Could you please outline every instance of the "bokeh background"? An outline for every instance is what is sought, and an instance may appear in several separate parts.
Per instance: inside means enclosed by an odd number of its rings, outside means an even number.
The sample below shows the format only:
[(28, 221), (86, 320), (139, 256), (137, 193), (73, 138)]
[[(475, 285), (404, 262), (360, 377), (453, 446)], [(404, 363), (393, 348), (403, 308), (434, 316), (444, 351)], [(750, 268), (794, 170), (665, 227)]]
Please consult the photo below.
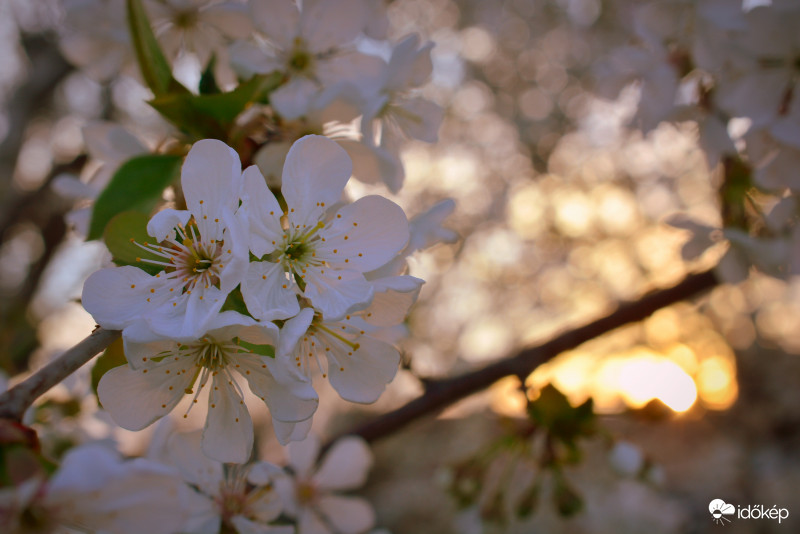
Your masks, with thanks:
[[(628, 125), (638, 99), (637, 86), (626, 87), (614, 102), (595, 96), (597, 63), (623, 42), (633, 0), (396, 0), (389, 9), (393, 39), (415, 32), (433, 41), (434, 74), (423, 94), (447, 109), (438, 144), (411, 143), (403, 155), (407, 181), (397, 200), (411, 217), (444, 198), (454, 198), (457, 208), (444, 224), (462, 236), (454, 245), (438, 245), (411, 258), (410, 273), (428, 281), (408, 322), (412, 336), (404, 346), (405, 366), (385, 395), (374, 407), (349, 406), (327, 390), (313, 428), (324, 437), (398, 406), (422, 392), (419, 378), (452, 376), (479, 367), (613, 311), (617, 303), (678, 282), (688, 273), (712, 266), (724, 252), (717, 246), (690, 263), (681, 256), (689, 234), (664, 223), (679, 212), (719, 225), (718, 170), (708, 167), (693, 124), (663, 124), (646, 135)], [(376, 505), (380, 524), (395, 533), (562, 532), (707, 532), (714, 528), (707, 508), (711, 499), (789, 508), (791, 517), (780, 526), (770, 521), (738, 521), (724, 527), (733, 532), (791, 532), (800, 530), (800, 327), (800, 287), (755, 274), (738, 286), (721, 286), (701, 298), (661, 310), (648, 319), (592, 341), (537, 369), (524, 383), (511, 378), (375, 444), (376, 465), (364, 494)], [(111, 120), (126, 126), (152, 148), (167, 136), (171, 128), (144, 102), (150, 93), (131, 76), (100, 85), (65, 63), (56, 38), (64, 19), (56, 1), (3, 0), (0, 7), (0, 366), (8, 377), (36, 368), (87, 335), (95, 324), (78, 302), (84, 278), (109, 260), (101, 242), (84, 242), (63, 218), (77, 203), (60, 185), (64, 175), (91, 176), (103, 163), (87, 152), (81, 131), (90, 121)], [(525, 399), (552, 382), (576, 405), (591, 397), (609, 438), (584, 441), (584, 461), (566, 472), (586, 503), (583, 512), (565, 520), (543, 497), (533, 516), (523, 521), (510, 516), (504, 524), (481, 522), (478, 510), (460, 511), (445, 489), (450, 467), (467, 459), (502, 433), (504, 423), (524, 416)], [(55, 456), (72, 441), (113, 437), (130, 455), (144, 452), (149, 434), (110, 429), (87, 390), (88, 372), (82, 372), (44, 398), (35, 420), (59, 429), (46, 444)], [(638, 447), (654, 467), (646, 480), (618, 473), (609, 460), (610, 442), (623, 440)], [(266, 458), (279, 459), (281, 452), (264, 423), (260, 449)], [(374, 191), (359, 182), (350, 186), (355, 196)]]

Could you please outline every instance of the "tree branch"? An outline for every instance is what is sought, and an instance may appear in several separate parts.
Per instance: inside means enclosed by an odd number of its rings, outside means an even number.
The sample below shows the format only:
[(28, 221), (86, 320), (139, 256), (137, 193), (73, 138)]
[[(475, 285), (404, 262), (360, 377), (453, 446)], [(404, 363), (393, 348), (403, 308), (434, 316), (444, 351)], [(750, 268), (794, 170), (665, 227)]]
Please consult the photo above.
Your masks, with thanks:
[(436, 413), (459, 400), (484, 389), (503, 377), (515, 375), (523, 379), (540, 365), (564, 352), (626, 324), (644, 319), (658, 310), (706, 291), (721, 283), (712, 270), (690, 275), (673, 287), (656, 291), (646, 295), (637, 301), (623, 304), (613, 313), (581, 327), (568, 331), (541, 345), (526, 349), (513, 356), (460, 376), (446, 379), (430, 381), (424, 394), (401, 407), (336, 436), (325, 445), (323, 450), (327, 449), (336, 439), (345, 435), (358, 435), (370, 443), (391, 434), (415, 420), (427, 415)]
[(113, 342), (120, 336), (121, 332), (116, 330), (105, 330), (99, 327), (82, 341), (22, 382), (0, 395), (0, 418), (6, 418), (20, 421), (25, 411), (38, 397), (70, 375)]

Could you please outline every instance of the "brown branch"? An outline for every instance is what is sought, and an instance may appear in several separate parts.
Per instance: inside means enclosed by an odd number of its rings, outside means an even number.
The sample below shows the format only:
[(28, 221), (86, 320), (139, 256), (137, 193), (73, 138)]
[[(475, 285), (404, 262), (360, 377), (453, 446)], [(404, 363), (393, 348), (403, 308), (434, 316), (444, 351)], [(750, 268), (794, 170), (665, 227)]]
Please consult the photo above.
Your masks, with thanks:
[(0, 395), (0, 418), (6, 418), (20, 421), (25, 411), (38, 397), (73, 373), (97, 354), (103, 350), (120, 336), (120, 331), (103, 329), (99, 327), (82, 341), (19, 384)]
[(391, 434), (415, 420), (427, 415), (436, 413), (459, 400), (484, 389), (503, 377), (518, 376), (523, 379), (540, 365), (564, 352), (626, 324), (644, 319), (656, 311), (709, 290), (720, 283), (711, 269), (700, 273), (690, 275), (673, 287), (656, 291), (644, 296), (638, 301), (621, 304), (617, 310), (609, 315), (578, 328), (568, 331), (541, 345), (526, 349), (515, 355), (482, 368), (456, 377), (428, 382), (425, 393), (401, 407), (336, 436), (325, 445), (326, 450), (336, 439), (344, 435), (358, 435), (370, 443)]

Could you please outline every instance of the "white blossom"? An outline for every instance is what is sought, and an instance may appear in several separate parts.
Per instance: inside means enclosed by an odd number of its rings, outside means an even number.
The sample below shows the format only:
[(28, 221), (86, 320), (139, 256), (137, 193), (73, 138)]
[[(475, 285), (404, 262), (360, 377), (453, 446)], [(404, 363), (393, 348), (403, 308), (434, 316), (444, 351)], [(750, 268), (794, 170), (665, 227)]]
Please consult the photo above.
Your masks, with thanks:
[(281, 191), (288, 207), (285, 214), (258, 171), (245, 173), (244, 181), (243, 208), (250, 223), (250, 251), (259, 258), (270, 256), (263, 261), (252, 261), (242, 286), (242, 293), (249, 312), (261, 320), (283, 319), (294, 316), (300, 311), (297, 295), (307, 298), (329, 321), (340, 318), (356, 306), (369, 303), (372, 298), (373, 289), (362, 274), (388, 263), (402, 250), (408, 240), (408, 222), (401, 208), (383, 197), (368, 196), (341, 207), (335, 206), (351, 173), (351, 163), (345, 151), (330, 139), (320, 136), (306, 136), (296, 142), (287, 156), (283, 171)]
[[(266, 354), (280, 345), (278, 329), (273, 323), (261, 324), (231, 310), (217, 315), (209, 325), (209, 331), (194, 339), (140, 341), (125, 339), (125, 353), (130, 365), (115, 368), (105, 374), (98, 385), (98, 394), (101, 402), (120, 426), (138, 431), (171, 412), (186, 395), (194, 395), (189, 410), (197, 403), (201, 391), (208, 386), (208, 412), (202, 438), (202, 450), (212, 458), (225, 462), (244, 463), (249, 457), (253, 442), (253, 427), (238, 377), (245, 378), (251, 391), (269, 406), (273, 419), (288, 422), (298, 422), (310, 418), (318, 405), (317, 396), (309, 381), (283, 364), (287, 357), (278, 354), (274, 359)], [(296, 341), (283, 338), (283, 346), (292, 347)]]
[(347, 436), (337, 441), (323, 457), (317, 469), (315, 465), (319, 450), (319, 443), (313, 435), (304, 441), (291, 443), (287, 448), (289, 465), (293, 476), (277, 478), (275, 482), (284, 504), (286, 514), (298, 519), (298, 534), (361, 534), (374, 526), (375, 516), (370, 504), (362, 498), (338, 495), (337, 492), (356, 489), (364, 485), (373, 461), (368, 445), (360, 438)]
[(238, 154), (222, 142), (214, 140), (202, 140), (193, 146), (183, 166), (181, 179), (188, 210), (165, 209), (152, 217), (147, 226), (148, 234), (154, 237), (154, 243), (138, 243), (143, 250), (141, 261), (165, 268), (155, 276), (133, 266), (103, 269), (91, 274), (84, 287), (82, 303), (101, 326), (112, 329), (139, 328), (145, 323), (147, 328), (163, 336), (179, 338), (195, 338), (202, 334), (205, 325), (221, 308), (227, 296), (241, 281), (247, 269), (248, 259), (246, 230), (233, 213), (238, 209), (242, 177)]

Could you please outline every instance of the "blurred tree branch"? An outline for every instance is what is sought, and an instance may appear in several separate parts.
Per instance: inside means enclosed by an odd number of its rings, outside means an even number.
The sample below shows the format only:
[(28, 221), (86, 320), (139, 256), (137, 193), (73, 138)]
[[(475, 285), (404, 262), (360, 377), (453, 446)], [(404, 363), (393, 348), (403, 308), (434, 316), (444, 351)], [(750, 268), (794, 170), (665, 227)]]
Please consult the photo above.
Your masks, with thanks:
[(358, 435), (370, 443), (391, 434), (417, 419), (427, 415), (436, 413), (459, 400), (484, 389), (503, 377), (518, 376), (522, 382), (537, 367), (564, 352), (626, 324), (644, 319), (660, 309), (695, 296), (711, 289), (720, 283), (714, 272), (710, 270), (690, 275), (673, 287), (652, 292), (635, 301), (621, 304), (616, 311), (600, 319), (563, 333), (541, 345), (523, 350), (515, 355), (466, 374), (450, 378), (426, 381), (426, 389), (424, 394), (401, 407), (334, 436), (324, 447), (325, 450), (337, 439), (345, 435)]
[(122, 335), (120, 331), (103, 329), (99, 327), (82, 341), (22, 382), (0, 395), (0, 418), (6, 418), (20, 421), (26, 411), (38, 397), (73, 373)]

